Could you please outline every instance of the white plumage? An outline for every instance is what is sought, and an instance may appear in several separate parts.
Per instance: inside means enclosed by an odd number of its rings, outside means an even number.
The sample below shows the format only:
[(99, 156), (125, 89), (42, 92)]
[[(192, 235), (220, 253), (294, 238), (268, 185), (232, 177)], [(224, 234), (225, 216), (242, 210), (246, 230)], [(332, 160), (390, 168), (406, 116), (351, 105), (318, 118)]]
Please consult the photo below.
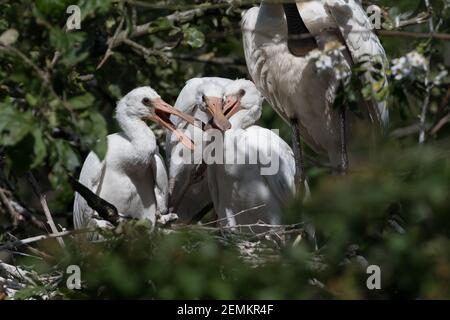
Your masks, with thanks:
[[(169, 166), (169, 175), (171, 199), (171, 208), (179, 215), (179, 222), (190, 222), (194, 217), (211, 203), (211, 199), (206, 178), (206, 170), (203, 169), (197, 170), (202, 162), (201, 148), (200, 153), (196, 153), (197, 150), (191, 151), (192, 159), (196, 158), (196, 162), (192, 161), (180, 162), (180, 158), (176, 156), (182, 146), (173, 134), (167, 136), (166, 143), (166, 154), (168, 158)], [(229, 124), (223, 115), (222, 108), (223, 88), (233, 81), (228, 79), (215, 77), (205, 77), (203, 78), (196, 78), (189, 80), (181, 91), (174, 106), (179, 110), (194, 117), (205, 125), (211, 122), (217, 122), (216, 125), (222, 126), (224, 131), (228, 128)], [(179, 129), (187, 131), (188, 136), (192, 137), (196, 136), (203, 137), (203, 130), (188, 123), (173, 119)], [(196, 172), (201, 174), (197, 177), (194, 176)], [(198, 142), (202, 145), (202, 140)]]
[[(338, 110), (333, 109), (333, 104), (340, 81), (334, 68), (320, 73), (310, 55), (298, 56), (292, 54), (288, 45), (288, 28), (283, 4), (271, 3), (264, 1), (259, 8), (255, 7), (246, 12), (242, 21), (243, 41), (246, 60), (249, 72), (257, 87), (281, 117), (290, 124), (297, 123), (302, 139), (317, 152), (327, 155), (332, 165), (338, 168), (342, 161), (342, 147), (340, 114)], [(375, 61), (384, 66), (386, 59), (384, 50), (372, 29), (370, 22), (361, 5), (353, 0), (312, 0), (296, 2), (297, 9), (304, 23), (316, 41), (320, 51), (327, 51), (338, 44), (342, 45), (340, 59), (350, 66), (354, 63), (363, 63), (368, 60)], [(381, 125), (386, 125), (388, 120), (388, 111), (385, 104), (374, 101), (365, 102), (366, 117)], [(370, 74), (365, 74), (364, 81), (372, 81)]]
[[(167, 213), (168, 191), (168, 179), (164, 162), (159, 153), (155, 137), (153, 133), (143, 120), (154, 120), (169, 129), (176, 130), (168, 119), (170, 114), (174, 114), (189, 121), (193, 120), (174, 109), (163, 101), (157, 93), (150, 87), (142, 87), (133, 90), (118, 102), (116, 110), (116, 118), (123, 132), (108, 135), (107, 140), (107, 150), (105, 158), (101, 160), (94, 152), (90, 152), (83, 165), (79, 180), (82, 184), (102, 198), (115, 206), (121, 215), (138, 219), (146, 219), (154, 223), (158, 214), (163, 214)], [(96, 212), (91, 209), (80, 195), (76, 192), (73, 211), (75, 228), (96, 227), (107, 227), (110, 223), (101, 219)], [(189, 147), (191, 141), (181, 133), (177, 132), (178, 137)]]
[[(280, 224), (283, 208), (291, 197), (295, 194), (295, 184), (294, 180), (295, 164), (292, 150), (280, 137), (270, 130), (254, 125), (261, 115), (263, 98), (251, 81), (245, 80), (236, 80), (225, 88), (226, 103), (224, 107), (225, 115), (230, 118), (231, 129), (225, 132), (224, 137), (223, 151), (225, 164), (210, 164), (207, 168), (207, 175), (211, 196), (221, 225), (235, 226), (253, 224), (260, 222), (264, 224)], [(258, 232), (267, 228), (254, 226), (253, 231)], [(241, 163), (238, 159), (245, 159), (245, 164)]]

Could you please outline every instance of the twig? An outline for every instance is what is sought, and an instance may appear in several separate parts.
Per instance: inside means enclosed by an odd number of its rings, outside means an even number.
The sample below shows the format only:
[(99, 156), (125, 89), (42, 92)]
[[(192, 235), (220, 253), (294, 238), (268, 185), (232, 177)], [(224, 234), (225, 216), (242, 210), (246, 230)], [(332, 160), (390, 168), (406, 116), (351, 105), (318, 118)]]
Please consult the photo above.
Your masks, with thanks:
[(32, 68), (45, 84), (49, 84), (49, 79), (48, 74), (47, 74), (43, 71), (30, 59), (18, 49), (17, 48), (6, 45), (0, 45), (0, 50), (4, 50), (3, 51), (12, 53), (19, 57), (26, 64)]
[(195, 56), (184, 54), (173, 54), (171, 53), (167, 56), (173, 59), (184, 61), (213, 64), (218, 65), (227, 65), (232, 66), (238, 68), (246, 68), (245, 61), (231, 57), (216, 57), (211, 55), (207, 55)]
[[(50, 80), (50, 76), (49, 72), (46, 72), (40, 69), (34, 62), (18, 49), (10, 46), (0, 45), (0, 51), (4, 51), (15, 55), (21, 59), (24, 63), (32, 68), (42, 81), (43, 85), (49, 90), (51, 96), (61, 103), (72, 115), (73, 113), (72, 109), (66, 100), (61, 99), (55, 91)], [(55, 57), (57, 56), (55, 52)], [(55, 62), (56, 64), (56, 59)]]
[(441, 119), (439, 121), (431, 130), (430, 133), (432, 135), (434, 135), (440, 130), (448, 123), (450, 122), (450, 113), (449, 113), (446, 115)]
[(10, 242), (0, 246), (0, 250), (7, 250), (12, 248), (16, 248), (20, 246), (40, 241), (48, 239), (56, 238), (59, 239), (66, 236), (92, 232), (96, 231), (92, 229), (79, 229), (77, 230), (70, 230), (56, 233), (52, 233), (47, 235), (40, 235), (19, 240)]
[(6, 196), (3, 189), (1, 187), (0, 189), (0, 200), (3, 204), (10, 215), (11, 217), (14, 228), (18, 226), (19, 222), (24, 220), (22, 216), (14, 209)]
[(251, 211), (256, 210), (258, 209), (267, 206), (264, 204), (262, 205), (261, 205), (254, 207), (243, 210), (235, 214), (230, 217), (227, 217), (219, 219), (207, 223), (201, 224), (204, 226), (210, 225), (213, 224), (217, 224), (218, 222), (227, 220), (230, 218), (235, 217), (242, 214)]
[[(99, 64), (97, 65), (96, 70), (100, 69), (111, 55), (114, 54), (112, 50), (119, 35), (122, 29), (125, 20), (123, 16), (122, 17), (117, 28), (116, 29), (114, 34), (112, 38), (108, 39), (108, 46), (107, 50)], [(125, 30), (125, 34), (129, 33), (127, 32), (129, 31)]]
[(408, 136), (419, 133), (420, 131), (420, 125), (416, 123), (406, 127), (398, 128), (394, 130), (390, 133), (390, 137), (395, 138), (400, 138)]
[[(58, 229), (57, 229), (53, 219), (47, 203), (45, 194), (42, 194), (40, 191), (39, 185), (31, 172), (29, 172), (28, 177), (34, 191), (37, 196), (39, 197), (41, 205), (44, 211), (46, 218), (51, 230), (54, 234), (58, 233)], [(60, 238), (56, 238), (61, 248), (65, 248), (64, 240)]]
[[(395, 23), (395, 28), (402, 28), (408, 26), (422, 24), (428, 21), (429, 21), (430, 17), (432, 17), (432, 12), (431, 12), (427, 10), (427, 11), (419, 13), (415, 17), (401, 21), (396, 20)], [(387, 12), (386, 13), (389, 15)]]
[[(121, 31), (115, 38), (113, 42), (110, 38), (107, 43), (111, 44), (111, 49), (112, 49), (123, 44), (125, 39), (131, 39), (140, 37), (151, 33), (150, 29), (151, 25), (154, 21), (152, 21), (136, 26), (130, 34), (127, 30)], [(185, 23), (190, 21), (195, 18), (203, 16), (208, 8), (197, 8), (180, 12), (176, 12), (165, 17), (169, 22), (176, 23)]]
[[(426, 137), (426, 118), (431, 98), (431, 94), (432, 84), (430, 84), (431, 62), (431, 52), (428, 61), (428, 67), (426, 73), (425, 79), (426, 95), (425, 100), (424, 100), (420, 117), (420, 125), (419, 144), (424, 144)], [(430, 17), (429, 22), (429, 32), (434, 35), (435, 30), (434, 26), (433, 17)], [(427, 10), (431, 12), (431, 8), (429, 0), (424, 0)]]
[(139, 54), (143, 55), (144, 58), (151, 56), (157, 56), (163, 58), (167, 61), (167, 58), (161, 51), (153, 49), (150, 49), (144, 46), (143, 46), (136, 42), (127, 38), (123, 39), (123, 43), (129, 46), (136, 52)]
[(54, 55), (48, 69), (50, 70), (53, 69), (53, 68), (57, 62), (61, 55), (62, 54), (58, 51), (55, 51)]
[(12, 207), (14, 208), (16, 212), (20, 214), (26, 221), (31, 223), (33, 225), (39, 229), (46, 231), (47, 231), (46, 224), (41, 220), (37, 217), (30, 210), (25, 208), (20, 204), (14, 200), (10, 201)]
[(25, 270), (22, 270), (20, 267), (11, 265), (5, 263), (0, 260), (0, 275), (2, 275), (6, 277), (11, 277), (11, 276), (17, 279), (22, 279), (29, 283), (33, 285), (37, 285), (36, 284), (29, 276), (31, 276), (30, 272)]
[(402, 31), (388, 30), (378, 30), (377, 32), (378, 34), (383, 36), (398, 37), (415, 38), (420, 39), (434, 39), (439, 40), (450, 41), (450, 34), (442, 33), (437, 33), (415, 32)]
[[(28, 245), (25, 245), (25, 247), (29, 252), (42, 258), (47, 261), (52, 261), (55, 259), (52, 256), (42, 251), (32, 247)], [(9, 237), (10, 237), (15, 241), (19, 241), (19, 239), (17, 237), (10, 233), (8, 233)]]

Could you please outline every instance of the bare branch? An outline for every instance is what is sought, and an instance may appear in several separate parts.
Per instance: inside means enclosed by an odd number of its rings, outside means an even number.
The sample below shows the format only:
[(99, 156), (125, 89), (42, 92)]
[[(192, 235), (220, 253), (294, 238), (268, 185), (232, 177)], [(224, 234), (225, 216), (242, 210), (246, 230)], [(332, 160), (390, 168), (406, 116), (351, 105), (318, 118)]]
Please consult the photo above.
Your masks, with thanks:
[(450, 122), (450, 113), (449, 113), (446, 115), (441, 119), (439, 121), (431, 130), (430, 133), (432, 135), (438, 134), (436, 133), (443, 128), (446, 124)]
[(13, 226), (16, 227), (17, 227), (20, 221), (23, 221), (23, 218), (12, 206), (4, 191), (6, 191), (4, 189), (0, 188), (0, 203), (1, 201), (11, 217)]
[(383, 36), (398, 37), (412, 38), (423, 39), (434, 39), (439, 40), (450, 41), (450, 34), (440, 33), (435, 33), (413, 32), (401, 31), (389, 30), (381, 30), (377, 31), (378, 34)]
[(24, 239), (10, 242), (0, 246), (0, 250), (6, 250), (19, 247), (28, 244), (48, 239), (52, 239), (55, 238), (59, 239), (66, 236), (87, 233), (96, 231), (92, 229), (80, 229), (78, 230), (70, 230), (61, 232), (53, 233), (46, 235), (42, 235), (31, 237)]
[[(43, 209), (48, 223), (51, 229), (52, 233), (58, 233), (58, 230), (55, 224), (50, 211), (47, 203), (45, 194), (42, 194), (40, 191), (39, 185), (31, 172), (29, 172), (28, 178), (36, 195), (39, 197), (41, 205)], [(61, 248), (65, 248), (65, 246), (64, 242), (61, 238), (57, 238), (57, 240)]]
[[(125, 19), (122, 17), (117, 28), (116, 29), (114, 34), (112, 38), (108, 39), (108, 46), (107, 50), (102, 59), (97, 66), (96, 69), (97, 70), (101, 68), (107, 60), (113, 53), (112, 49), (115, 45), (115, 44), (120, 32), (122, 31), (123, 24)], [(129, 32), (126, 30), (124, 31), (125, 35)]]
[[(419, 144), (424, 144), (426, 137), (426, 118), (431, 98), (432, 83), (430, 85), (431, 62), (431, 53), (428, 59), (428, 66), (425, 79), (426, 93), (425, 100), (424, 100), (420, 117), (420, 125)], [(435, 32), (433, 18), (431, 17), (429, 20), (429, 32), (434, 35)], [(430, 11), (432, 10), (429, 0), (424, 0), (427, 10)]]
[[(112, 49), (122, 44), (123, 44), (125, 39), (132, 39), (147, 35), (151, 33), (150, 30), (151, 24), (155, 21), (151, 21), (141, 25), (137, 25), (129, 35), (127, 30), (121, 31), (113, 42), (111, 38), (107, 43), (112, 44), (111, 50)], [(169, 21), (173, 23), (185, 23), (191, 21), (196, 18), (203, 16), (208, 8), (202, 8), (198, 9), (193, 9), (181, 12), (176, 12), (165, 17)]]

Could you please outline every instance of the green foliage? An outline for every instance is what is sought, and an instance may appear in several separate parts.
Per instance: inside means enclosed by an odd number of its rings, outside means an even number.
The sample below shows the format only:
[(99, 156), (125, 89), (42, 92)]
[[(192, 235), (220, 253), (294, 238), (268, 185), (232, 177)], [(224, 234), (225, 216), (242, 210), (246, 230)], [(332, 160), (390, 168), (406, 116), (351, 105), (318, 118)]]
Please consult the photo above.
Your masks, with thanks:
[[(382, 144), (370, 144), (374, 137), (362, 130), (360, 136), (354, 138), (356, 158), (352, 160), (352, 171), (346, 179), (330, 174), (330, 169), (307, 148), (307, 171), (312, 187), (312, 200), (304, 205), (298, 198), (287, 209), (287, 223), (296, 223), (307, 217), (316, 225), (320, 247), (318, 252), (313, 251), (304, 239), (294, 246), (292, 238), (280, 249), (269, 240), (249, 241), (258, 245), (262, 261), (250, 261), (237, 249), (242, 240), (241, 235), (211, 233), (193, 228), (168, 234), (161, 232), (150, 234), (146, 225), (126, 224), (103, 236), (109, 241), (95, 244), (66, 240), (69, 245), (66, 253), (58, 252), (52, 240), (38, 244), (43, 251), (52, 253), (55, 259), (47, 263), (28, 258), (19, 260), (21, 265), (31, 266), (42, 275), (63, 274), (69, 264), (81, 265), (83, 285), (82, 291), (67, 290), (64, 280), (53, 286), (38, 282), (19, 292), (16, 298), (40, 297), (53, 291), (60, 298), (287, 298), (450, 298), (449, 211), (450, 172), (449, 153), (449, 126), (445, 124), (436, 131), (432, 130), (450, 110), (447, 96), (450, 79), (445, 73), (450, 64), (448, 42), (436, 40), (380, 36), (391, 64), (386, 72), (389, 82), (387, 88), (376, 65), (371, 75), (376, 81), (371, 85), (361, 87), (358, 80), (365, 70), (356, 65), (349, 87), (341, 89), (336, 105), (347, 105), (357, 114), (359, 97), (388, 98), (392, 137)], [(87, 153), (92, 150), (102, 158), (106, 151), (106, 134), (118, 131), (113, 117), (116, 101), (134, 87), (151, 84), (168, 102), (173, 102), (186, 81), (196, 76), (248, 77), (241, 45), (239, 23), (243, 9), (214, 6), (204, 14), (188, 21), (175, 21), (165, 17), (177, 9), (181, 11), (223, 2), (165, 1), (163, 5), (149, 1), (147, 6), (133, 6), (121, 1), (87, 1), (20, 0), (0, 2), (0, 188), (6, 180), (13, 186), (14, 196), (31, 207), (30, 191), (23, 174), (31, 170), (37, 174), (48, 196), (50, 206), (59, 223), (70, 229), (73, 192), (67, 180), (67, 172), (76, 176)], [(151, 50), (148, 55), (123, 42), (112, 49), (113, 53), (100, 68), (110, 41), (123, 19), (123, 31), (134, 32), (133, 23), (147, 26), (146, 33), (132, 40)], [(393, 60), (404, 56), (413, 50), (431, 59), (429, 74), (419, 68), (403, 78), (397, 78), (393, 70)], [(383, 1), (373, 1), (391, 15), (385, 26), (391, 27), (396, 16), (408, 12), (413, 16), (425, 10), (422, 0)], [(278, 129), (285, 140), (290, 141), (290, 129), (266, 103), (260, 123), (265, 127)], [(367, 274), (361, 264), (361, 257), (382, 268), (382, 291), (369, 291), (366, 287)], [(450, 10), (444, 10), (444, 0), (431, 1), (434, 7), (433, 18), (441, 33), (449, 33)], [(65, 32), (66, 6), (78, 3), (82, 12), (81, 30)], [(428, 92), (430, 96), (426, 122), (428, 145), (418, 146), (418, 119)], [(428, 32), (426, 23), (404, 28), (408, 31)], [(11, 230), (2, 214), (1, 231)], [(227, 58), (229, 63), (215, 62), (215, 58)], [(0, 243), (9, 239), (0, 233)]]

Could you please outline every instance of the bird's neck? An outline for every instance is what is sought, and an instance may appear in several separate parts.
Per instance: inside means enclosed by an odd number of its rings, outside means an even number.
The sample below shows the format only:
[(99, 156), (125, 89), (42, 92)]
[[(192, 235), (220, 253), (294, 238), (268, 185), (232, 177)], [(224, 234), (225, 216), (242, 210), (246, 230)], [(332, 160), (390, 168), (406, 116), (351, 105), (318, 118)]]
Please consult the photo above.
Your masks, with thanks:
[(239, 111), (229, 119), (233, 129), (246, 129), (251, 126), (255, 124), (260, 117), (261, 115), (261, 110), (260, 106), (255, 106), (249, 109), (244, 109)]
[(157, 147), (156, 143), (156, 139), (154, 134), (144, 121), (136, 117), (118, 114), (117, 117), (118, 122), (124, 134), (128, 139), (135, 149), (136, 155), (143, 159), (143, 160), (148, 159), (155, 153)]

